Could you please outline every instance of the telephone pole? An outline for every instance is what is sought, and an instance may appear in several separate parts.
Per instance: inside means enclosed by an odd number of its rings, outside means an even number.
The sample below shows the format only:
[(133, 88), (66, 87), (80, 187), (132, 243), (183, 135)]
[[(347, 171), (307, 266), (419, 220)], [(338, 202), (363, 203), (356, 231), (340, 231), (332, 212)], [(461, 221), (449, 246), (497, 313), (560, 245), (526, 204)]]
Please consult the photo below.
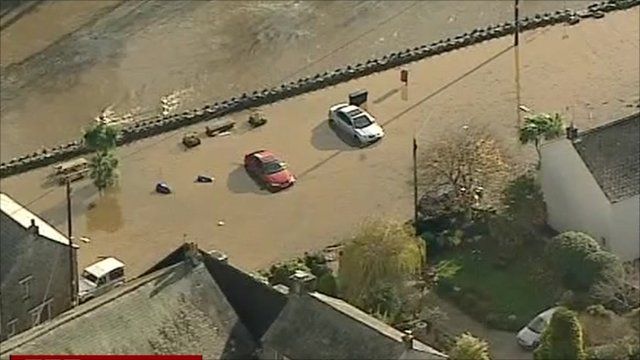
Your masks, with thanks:
[(416, 236), (420, 235), (419, 231), (418, 216), (418, 188), (417, 181), (418, 183), (417, 164), (417, 142), (415, 136), (413, 138), (412, 157), (413, 155), (413, 189), (414, 195), (414, 225)]
[(519, 0), (515, 0), (514, 11), (515, 25), (514, 40), (515, 62), (515, 72), (516, 92), (517, 102), (516, 106), (517, 120), (518, 121), (517, 126), (520, 127), (521, 123), (521, 117), (520, 108), (521, 103), (520, 82), (520, 70), (519, 47), (519, 35), (520, 31), (519, 14)]
[(75, 252), (75, 246), (73, 242), (72, 216), (72, 212), (71, 189), (70, 179), (66, 179), (66, 189), (67, 211), (67, 225), (69, 244), (69, 264), (70, 278), (71, 296), (71, 300), (72, 306), (75, 306), (77, 301), (77, 285), (76, 276), (77, 268)]

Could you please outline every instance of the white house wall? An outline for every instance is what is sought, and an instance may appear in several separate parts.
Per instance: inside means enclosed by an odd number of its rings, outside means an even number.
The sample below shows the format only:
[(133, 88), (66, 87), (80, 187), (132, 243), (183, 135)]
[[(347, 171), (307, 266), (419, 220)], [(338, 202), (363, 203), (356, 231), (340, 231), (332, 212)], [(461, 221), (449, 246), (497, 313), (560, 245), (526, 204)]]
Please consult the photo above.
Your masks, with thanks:
[(604, 238), (608, 245), (611, 213), (611, 207), (608, 200), (570, 142), (564, 139), (544, 144), (541, 149), (542, 160), (540, 172), (541, 184), (548, 212), (548, 224), (559, 232), (570, 231), (580, 231), (590, 235), (601, 243)]
[(637, 195), (616, 203), (612, 204), (612, 218), (610, 230), (611, 238), (609, 242), (612, 251), (618, 255), (623, 261), (634, 260), (640, 258), (640, 196)]

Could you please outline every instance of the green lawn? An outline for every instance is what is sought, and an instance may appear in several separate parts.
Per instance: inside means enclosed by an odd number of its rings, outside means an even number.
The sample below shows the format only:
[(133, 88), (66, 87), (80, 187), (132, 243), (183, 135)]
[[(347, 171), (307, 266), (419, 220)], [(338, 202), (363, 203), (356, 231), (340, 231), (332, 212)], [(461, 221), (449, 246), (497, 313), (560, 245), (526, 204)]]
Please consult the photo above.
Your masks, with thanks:
[[(497, 266), (495, 258), (483, 254), (475, 255), (469, 248), (450, 251), (431, 261), (437, 261), (448, 260), (461, 267), (450, 279), (440, 281), (439, 292), (459, 305), (461, 309), (478, 320), (485, 322), (489, 326), (506, 330), (516, 330), (525, 324), (538, 313), (553, 305), (555, 292), (536, 278), (535, 274), (542, 265), (541, 261), (536, 261), (537, 255), (524, 253), (503, 266)], [(457, 286), (459, 292), (452, 288)], [(509, 319), (512, 314), (517, 317)]]

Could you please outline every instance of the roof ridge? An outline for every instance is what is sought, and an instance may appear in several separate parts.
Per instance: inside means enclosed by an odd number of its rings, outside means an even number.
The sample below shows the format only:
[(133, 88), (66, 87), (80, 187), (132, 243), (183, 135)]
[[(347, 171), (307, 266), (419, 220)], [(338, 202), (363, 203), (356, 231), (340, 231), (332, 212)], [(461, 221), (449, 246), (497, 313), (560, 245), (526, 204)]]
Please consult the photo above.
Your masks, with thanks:
[(578, 133), (578, 139), (584, 135), (587, 135), (604, 130), (608, 128), (616, 126), (624, 122), (632, 120), (637, 117), (640, 117), (640, 111), (635, 113), (631, 114), (616, 120), (611, 121), (582, 131)]
[[(39, 327), (30, 329), (16, 336), (15, 339), (16, 344), (6, 348), (7, 343), (12, 339), (8, 339), (2, 343), (4, 345), (0, 351), (0, 355), (6, 354), (46, 334), (52, 330), (60, 327), (67, 323), (76, 319), (102, 306), (112, 302), (121, 297), (136, 290), (177, 267), (185, 263), (180, 262), (159, 270), (151, 274), (131, 279), (129, 284), (125, 283), (124, 287), (118, 291), (114, 291), (106, 294), (95, 299), (90, 303), (78, 305), (64, 312), (57, 317)], [(78, 308), (84, 307), (83, 310)]]

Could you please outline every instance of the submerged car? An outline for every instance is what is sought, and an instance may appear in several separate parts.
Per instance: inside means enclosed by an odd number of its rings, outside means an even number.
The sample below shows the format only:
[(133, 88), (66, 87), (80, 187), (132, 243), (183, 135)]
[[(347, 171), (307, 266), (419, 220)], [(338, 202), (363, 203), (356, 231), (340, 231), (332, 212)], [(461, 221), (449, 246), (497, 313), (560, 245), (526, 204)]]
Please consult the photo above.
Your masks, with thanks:
[(112, 289), (125, 283), (124, 263), (113, 257), (108, 257), (85, 268), (79, 279), (79, 302), (82, 303), (94, 298), (107, 292)]
[(383, 129), (376, 121), (374, 117), (364, 110), (357, 106), (343, 103), (331, 107), (328, 114), (330, 122), (335, 125), (338, 130), (343, 132), (348, 136), (353, 139), (357, 146), (364, 146), (377, 141), (383, 138), (385, 134)]
[(518, 332), (517, 337), (518, 344), (524, 348), (530, 350), (537, 348), (540, 342), (541, 335), (548, 325), (553, 315), (559, 307), (553, 307), (539, 314)]
[(275, 192), (285, 189), (293, 185), (296, 181), (295, 176), (290, 172), (286, 163), (278, 158), (271, 152), (267, 150), (258, 150), (244, 156), (244, 166), (249, 175), (270, 191)]

